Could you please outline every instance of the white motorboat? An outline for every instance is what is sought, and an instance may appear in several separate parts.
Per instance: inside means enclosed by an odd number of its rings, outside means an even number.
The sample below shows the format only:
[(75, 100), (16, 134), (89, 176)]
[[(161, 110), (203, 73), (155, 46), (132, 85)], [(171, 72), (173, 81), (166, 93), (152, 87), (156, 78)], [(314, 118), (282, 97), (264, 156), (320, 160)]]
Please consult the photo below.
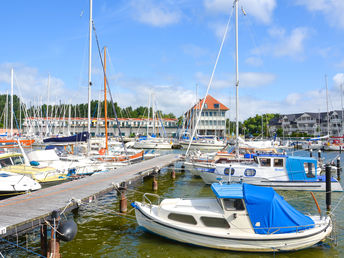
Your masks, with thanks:
[(146, 138), (139, 139), (133, 144), (133, 148), (138, 149), (171, 149), (172, 147), (172, 141), (167, 139), (161, 138), (150, 137)]
[[(191, 144), (190, 149), (209, 150), (220, 150), (226, 147), (226, 142), (222, 140), (220, 140), (215, 136), (200, 136), (200, 135), (196, 138), (198, 139), (193, 140)], [(183, 149), (187, 149), (190, 143), (190, 140), (186, 139), (184, 140), (180, 140), (179, 143)]]
[[(235, 162), (224, 164), (218, 163), (214, 168), (210, 168), (207, 170), (203, 170), (200, 175), (205, 183), (208, 184), (221, 181), (240, 182), (244, 182), (256, 185), (273, 187), (279, 190), (297, 190), (320, 191), (326, 191), (326, 180), (324, 175), (319, 175), (316, 159), (307, 157), (299, 157), (280, 154), (257, 154), (251, 162)], [(341, 192), (343, 189), (338, 180), (332, 177), (331, 180), (331, 190)]]
[(26, 192), (29, 192), (41, 189), (41, 185), (37, 182), (29, 177), (24, 175), (18, 175), (18, 174), (5, 171), (0, 171), (0, 197), (8, 196)]
[(295, 209), (271, 188), (262, 187), (245, 184), (213, 184), (212, 189), (217, 198), (181, 199), (183, 198), (164, 199), (159, 205), (153, 205), (146, 194), (143, 199), (149, 202), (135, 202), (131, 205), (135, 208), (136, 218), (139, 225), (145, 229), (158, 235), (184, 243), (206, 247), (227, 250), (255, 252), (268, 252), (293, 251), (310, 247), (325, 239), (332, 232), (332, 222), (330, 217), (314, 216), (306, 216)]

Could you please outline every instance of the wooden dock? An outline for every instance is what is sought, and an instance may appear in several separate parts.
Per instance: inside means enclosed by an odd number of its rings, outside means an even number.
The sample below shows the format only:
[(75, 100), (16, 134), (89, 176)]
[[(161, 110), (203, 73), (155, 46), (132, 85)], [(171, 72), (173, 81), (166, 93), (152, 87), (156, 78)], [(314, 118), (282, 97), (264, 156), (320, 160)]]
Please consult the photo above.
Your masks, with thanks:
[(180, 155), (176, 154), (169, 154), (117, 169), (110, 172), (101, 173), (91, 176), (50, 187), (32, 193), (14, 197), (0, 201), (0, 237), (2, 237), (19, 234), (36, 227), (45, 224), (45, 219), (49, 219), (53, 210), (63, 211), (64, 209), (68, 211), (78, 207), (81, 202), (91, 202), (99, 196), (109, 192), (113, 190), (123, 182), (129, 182), (149, 174), (180, 160)]

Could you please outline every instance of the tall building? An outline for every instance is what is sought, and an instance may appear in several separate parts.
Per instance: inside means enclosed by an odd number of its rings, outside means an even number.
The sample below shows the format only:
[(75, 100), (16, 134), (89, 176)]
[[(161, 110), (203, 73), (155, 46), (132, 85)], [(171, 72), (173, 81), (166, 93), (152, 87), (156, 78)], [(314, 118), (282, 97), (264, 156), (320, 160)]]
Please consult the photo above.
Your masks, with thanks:
[(196, 125), (197, 119), (200, 113), (201, 108), (204, 101), (204, 106), (201, 114), (199, 123), (197, 127), (197, 131), (198, 135), (215, 135), (219, 137), (224, 137), (226, 129), (226, 121), (225, 114), (229, 109), (224, 105), (220, 102), (208, 94), (205, 99), (200, 99), (198, 103), (197, 103), (190, 109), (184, 114), (184, 128), (189, 130), (189, 133), (193, 131)]

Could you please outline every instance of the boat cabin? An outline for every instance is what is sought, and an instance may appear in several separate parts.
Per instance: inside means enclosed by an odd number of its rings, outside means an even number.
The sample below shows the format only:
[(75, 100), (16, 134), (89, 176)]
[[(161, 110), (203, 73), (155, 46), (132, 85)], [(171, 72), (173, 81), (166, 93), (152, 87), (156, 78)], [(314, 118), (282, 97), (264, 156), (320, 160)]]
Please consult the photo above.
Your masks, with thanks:
[(5, 154), (1, 154), (0, 157), (0, 168), (4, 168), (10, 166), (17, 165), (21, 165), (25, 164), (24, 159), (22, 155), (23, 154), (15, 153), (7, 153)]

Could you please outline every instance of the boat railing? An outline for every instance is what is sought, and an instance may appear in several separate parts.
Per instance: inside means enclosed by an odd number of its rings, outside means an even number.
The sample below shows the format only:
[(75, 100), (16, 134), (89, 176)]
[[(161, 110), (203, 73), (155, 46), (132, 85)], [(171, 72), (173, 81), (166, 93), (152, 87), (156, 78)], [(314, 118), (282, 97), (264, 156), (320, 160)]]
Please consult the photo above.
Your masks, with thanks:
[(323, 223), (318, 223), (306, 225), (292, 226), (286, 226), (268, 227), (255, 227), (252, 229), (257, 230), (266, 230), (267, 232), (266, 234), (272, 235), (277, 233), (278, 234), (280, 230), (285, 229), (295, 229), (295, 232), (293, 233), (299, 233), (311, 228), (316, 228), (321, 227), (328, 222), (324, 221)]
[(157, 194), (149, 193), (145, 193), (143, 196), (142, 203), (146, 204), (148, 203), (151, 209), (152, 205), (152, 202), (148, 196), (153, 197), (155, 197), (157, 199), (158, 203), (159, 206), (160, 202), (160, 196)]

